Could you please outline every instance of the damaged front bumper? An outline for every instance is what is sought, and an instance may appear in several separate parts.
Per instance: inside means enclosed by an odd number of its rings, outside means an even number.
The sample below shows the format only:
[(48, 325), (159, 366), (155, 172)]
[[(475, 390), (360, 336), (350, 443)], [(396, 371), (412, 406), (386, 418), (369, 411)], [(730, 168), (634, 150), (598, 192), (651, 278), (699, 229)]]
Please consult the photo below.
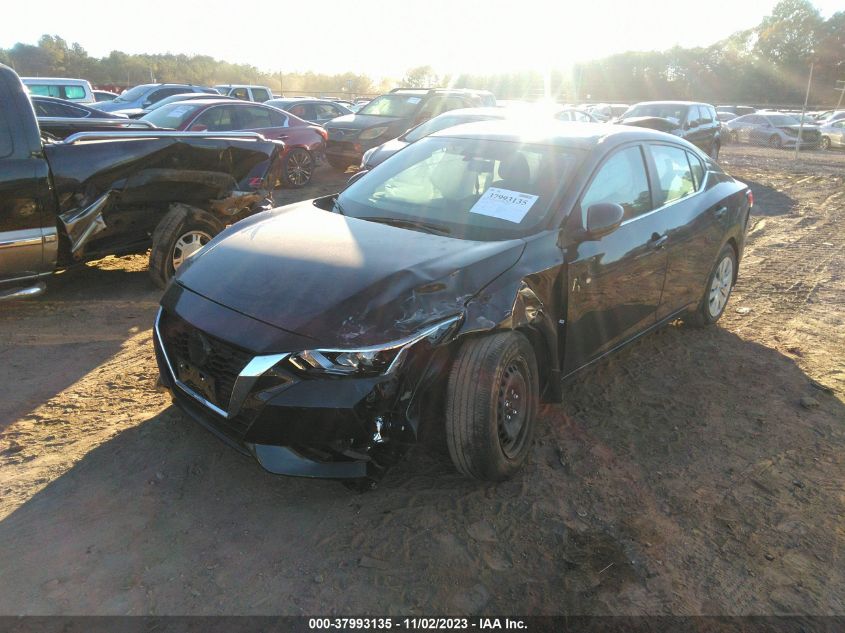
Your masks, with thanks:
[(402, 371), (366, 377), (338, 376), (317, 377), (298, 375), (287, 353), (254, 356), (192, 326), (177, 316), (161, 308), (155, 323), (154, 344), (162, 382), (171, 392), (179, 407), (225, 442), (243, 454), (252, 456), (269, 472), (283, 475), (341, 479), (378, 478), (416, 441), (422, 392), (437, 379), (439, 359), (447, 351), (423, 345), (403, 360)]

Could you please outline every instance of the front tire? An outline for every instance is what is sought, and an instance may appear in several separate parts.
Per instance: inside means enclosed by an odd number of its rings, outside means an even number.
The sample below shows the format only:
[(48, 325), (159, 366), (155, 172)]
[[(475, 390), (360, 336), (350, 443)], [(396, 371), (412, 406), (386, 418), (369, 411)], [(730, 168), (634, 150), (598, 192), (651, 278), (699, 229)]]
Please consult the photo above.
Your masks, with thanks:
[(447, 387), (445, 409), (447, 443), (452, 460), (458, 471), (467, 476), (486, 481), (502, 481), (512, 476), (521, 468), (531, 449), (539, 398), (539, 381), (536, 359), (530, 343), (522, 334), (515, 332), (504, 332), (483, 337), (470, 339), (463, 344), (451, 369)]
[(689, 324), (695, 327), (705, 327), (716, 323), (725, 311), (734, 283), (737, 266), (737, 256), (731, 245), (726, 245), (721, 251), (714, 267), (709, 276), (698, 308), (684, 319)]
[(782, 145), (782, 141), (779, 135), (773, 135), (769, 137), (769, 143), (768, 141), (769, 146), (776, 149), (780, 149)]
[(829, 137), (824, 136), (821, 138), (820, 145), (821, 149), (826, 150), (830, 150), (831, 148), (831, 141)]

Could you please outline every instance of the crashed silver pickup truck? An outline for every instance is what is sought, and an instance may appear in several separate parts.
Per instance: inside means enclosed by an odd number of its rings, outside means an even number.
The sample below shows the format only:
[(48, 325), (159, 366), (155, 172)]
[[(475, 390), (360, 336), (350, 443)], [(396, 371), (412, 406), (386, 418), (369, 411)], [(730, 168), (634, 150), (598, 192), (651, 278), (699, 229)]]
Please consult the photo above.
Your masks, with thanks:
[(231, 223), (270, 206), (270, 194), (279, 177), (283, 144), (250, 132), (217, 134), (150, 131), (108, 131), (75, 133), (59, 143), (42, 137), (31, 103), (18, 76), (9, 68), (0, 64), (0, 299), (31, 296), (44, 292), (44, 280), (58, 268), (110, 255), (150, 252), (150, 272), (155, 282), (163, 287), (183, 261)]

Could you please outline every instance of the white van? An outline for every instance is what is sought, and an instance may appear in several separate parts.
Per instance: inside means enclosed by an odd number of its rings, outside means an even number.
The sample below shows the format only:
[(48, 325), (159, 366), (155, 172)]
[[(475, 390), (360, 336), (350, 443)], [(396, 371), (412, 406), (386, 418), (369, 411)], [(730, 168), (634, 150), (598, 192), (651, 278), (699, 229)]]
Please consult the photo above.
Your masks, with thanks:
[(90, 82), (82, 79), (37, 77), (21, 77), (31, 95), (56, 97), (80, 103), (93, 103), (96, 101)]

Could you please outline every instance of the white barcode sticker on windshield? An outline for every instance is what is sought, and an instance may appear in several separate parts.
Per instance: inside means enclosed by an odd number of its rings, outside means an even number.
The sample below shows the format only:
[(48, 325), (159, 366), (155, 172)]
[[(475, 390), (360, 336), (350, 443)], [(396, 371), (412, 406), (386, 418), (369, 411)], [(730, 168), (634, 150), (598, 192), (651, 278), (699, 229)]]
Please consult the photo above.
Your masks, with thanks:
[(520, 223), (537, 200), (538, 196), (494, 187), (490, 187), (471, 208), (469, 212), (500, 219), (515, 223)]

